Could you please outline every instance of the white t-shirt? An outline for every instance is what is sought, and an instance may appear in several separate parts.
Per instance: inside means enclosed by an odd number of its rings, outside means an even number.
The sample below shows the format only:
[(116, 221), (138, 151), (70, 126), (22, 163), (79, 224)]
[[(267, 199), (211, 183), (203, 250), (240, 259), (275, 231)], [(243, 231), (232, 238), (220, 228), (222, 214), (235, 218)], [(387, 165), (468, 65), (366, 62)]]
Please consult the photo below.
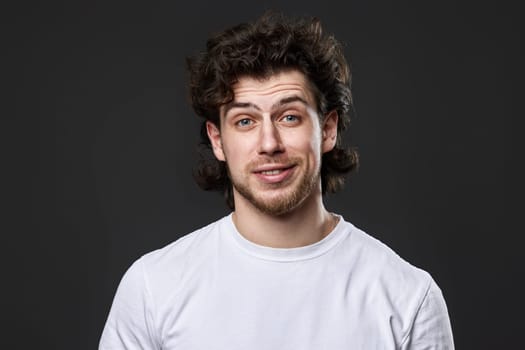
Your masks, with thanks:
[(341, 218), (333, 231), (318, 243), (298, 248), (282, 249), (259, 246), (245, 239), (236, 229), (229, 215), (166, 246), (143, 256), (128, 269), (119, 286), (100, 341), (100, 349), (240, 350), (403, 349), (454, 349), (453, 340), (446, 306), (440, 290), (429, 274), (407, 263), (386, 246)]

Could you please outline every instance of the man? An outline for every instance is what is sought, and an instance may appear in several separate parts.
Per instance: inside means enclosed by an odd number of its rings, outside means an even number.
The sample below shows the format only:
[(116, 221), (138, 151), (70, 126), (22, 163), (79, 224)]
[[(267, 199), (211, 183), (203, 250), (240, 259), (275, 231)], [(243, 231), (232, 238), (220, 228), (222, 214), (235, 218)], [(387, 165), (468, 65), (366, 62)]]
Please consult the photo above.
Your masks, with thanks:
[(210, 39), (205, 53), (189, 61), (191, 98), (196, 113), (204, 118), (202, 132), (204, 148), (213, 151), (214, 159), (204, 157), (195, 177), (203, 189), (222, 191), (233, 211), (230, 215), (141, 258), (131, 266), (121, 281), (100, 342), (101, 349), (454, 349), (446, 306), (440, 290), (428, 274), (404, 261), (388, 248), (324, 207), (322, 194), (341, 188), (345, 174), (357, 166), (357, 154), (341, 146), (341, 133), (347, 125), (352, 105), (349, 70), (338, 41), (322, 33), (320, 22), (314, 19), (295, 19), (269, 14), (252, 23), (237, 25)]

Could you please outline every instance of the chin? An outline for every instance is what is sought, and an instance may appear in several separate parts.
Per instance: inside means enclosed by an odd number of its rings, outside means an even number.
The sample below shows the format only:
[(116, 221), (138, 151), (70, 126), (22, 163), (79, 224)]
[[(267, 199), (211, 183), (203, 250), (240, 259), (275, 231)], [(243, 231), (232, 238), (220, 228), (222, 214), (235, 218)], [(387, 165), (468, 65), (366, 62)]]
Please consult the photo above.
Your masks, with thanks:
[(283, 216), (292, 212), (302, 206), (308, 196), (297, 196), (298, 194), (296, 190), (291, 193), (287, 193), (286, 195), (282, 195), (282, 194), (272, 198), (253, 198), (249, 201), (255, 208), (264, 213), (273, 216)]

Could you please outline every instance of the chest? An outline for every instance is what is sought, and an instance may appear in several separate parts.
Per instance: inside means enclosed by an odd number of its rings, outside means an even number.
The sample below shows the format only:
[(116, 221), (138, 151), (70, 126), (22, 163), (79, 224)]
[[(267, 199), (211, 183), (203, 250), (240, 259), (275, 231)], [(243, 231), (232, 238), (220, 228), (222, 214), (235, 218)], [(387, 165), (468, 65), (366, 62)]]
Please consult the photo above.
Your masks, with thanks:
[(226, 262), (215, 264), (213, 268), (200, 271), (199, 276), (189, 276), (175, 297), (177, 301), (164, 309), (161, 324), (164, 349), (361, 349), (375, 349), (395, 349), (397, 336), (391, 327), (392, 312), (372, 281), (363, 286), (360, 277), (350, 269), (341, 269), (335, 264), (313, 264), (308, 262), (288, 264), (262, 264), (256, 262), (239, 264)]

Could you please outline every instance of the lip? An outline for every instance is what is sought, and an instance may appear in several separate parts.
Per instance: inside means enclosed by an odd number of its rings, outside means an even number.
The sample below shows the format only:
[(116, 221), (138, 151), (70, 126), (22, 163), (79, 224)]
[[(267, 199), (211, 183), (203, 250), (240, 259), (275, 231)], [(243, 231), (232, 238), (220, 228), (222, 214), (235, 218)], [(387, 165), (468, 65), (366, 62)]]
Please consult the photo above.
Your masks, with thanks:
[(258, 179), (264, 183), (270, 184), (274, 184), (282, 182), (291, 176), (295, 168), (295, 165), (286, 165), (270, 164), (272, 165), (261, 166), (257, 168), (252, 172)]

